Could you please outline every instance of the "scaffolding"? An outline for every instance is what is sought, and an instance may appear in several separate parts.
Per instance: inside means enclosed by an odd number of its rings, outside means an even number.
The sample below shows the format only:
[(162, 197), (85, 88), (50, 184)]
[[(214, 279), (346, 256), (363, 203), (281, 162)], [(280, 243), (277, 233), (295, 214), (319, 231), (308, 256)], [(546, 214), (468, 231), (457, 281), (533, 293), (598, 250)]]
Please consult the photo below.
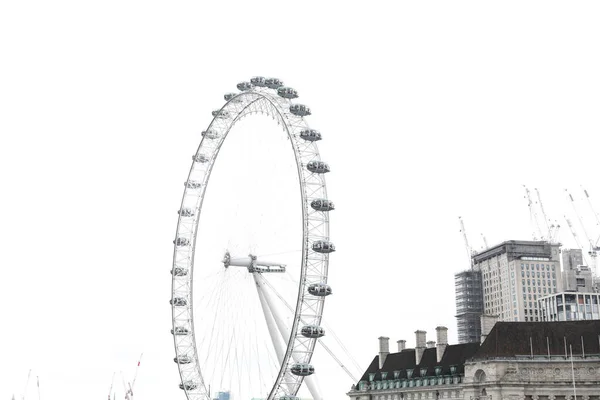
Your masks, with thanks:
[(483, 312), (483, 297), (482, 278), (481, 271), (477, 270), (468, 270), (455, 274), (456, 313), (457, 323), (458, 339), (459, 343), (479, 342), (481, 337), (481, 323), (480, 318)]

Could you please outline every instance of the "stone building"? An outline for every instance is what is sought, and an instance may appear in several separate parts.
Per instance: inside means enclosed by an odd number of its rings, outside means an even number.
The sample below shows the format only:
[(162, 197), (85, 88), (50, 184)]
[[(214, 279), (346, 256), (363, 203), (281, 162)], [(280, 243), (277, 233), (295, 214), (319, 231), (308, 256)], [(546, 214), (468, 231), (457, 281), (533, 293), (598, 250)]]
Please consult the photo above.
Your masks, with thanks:
[(403, 341), (398, 341), (398, 352), (389, 354), (389, 338), (380, 337), (380, 352), (373, 360), (363, 375), (347, 394), (351, 400), (412, 400), (437, 399), (505, 400), (600, 400), (600, 321), (569, 321), (565, 322), (497, 322), (490, 331), (483, 334), (484, 343), (468, 343), (456, 345), (447, 345), (447, 328), (441, 327), (436, 328), (438, 343), (427, 346), (425, 331), (416, 331), (416, 348), (406, 349)]

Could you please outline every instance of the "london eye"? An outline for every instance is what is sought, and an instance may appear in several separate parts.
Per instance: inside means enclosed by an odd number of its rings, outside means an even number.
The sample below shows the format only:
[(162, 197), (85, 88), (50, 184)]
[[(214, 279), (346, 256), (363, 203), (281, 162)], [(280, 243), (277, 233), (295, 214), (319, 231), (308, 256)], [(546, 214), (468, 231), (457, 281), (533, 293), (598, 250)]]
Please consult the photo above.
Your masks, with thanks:
[[(329, 255), (336, 250), (329, 233), (329, 214), (335, 207), (327, 195), (325, 176), (331, 168), (321, 159), (317, 144), (322, 134), (308, 125), (305, 117), (312, 114), (309, 107), (296, 101), (299, 92), (275, 78), (256, 77), (237, 85), (238, 92), (224, 94), (225, 104), (212, 112), (212, 120), (204, 131), (185, 182), (174, 243), (171, 306), (175, 359), (181, 379), (179, 386), (190, 400), (211, 399), (211, 394), (218, 390), (227, 390), (233, 399), (249, 399), (287, 400), (298, 399), (299, 391), (308, 390), (314, 399), (320, 398), (314, 377), (319, 369), (311, 361), (317, 340), (325, 334), (322, 322), (324, 301), (333, 292), (328, 283)], [(233, 183), (231, 188), (213, 182), (219, 180), (218, 171), (225, 164), (229, 143), (240, 139), (231, 133), (243, 128), (242, 118), (262, 116), (270, 117), (284, 132), (278, 131), (279, 139), (288, 145), (285, 155), (294, 174), (294, 194), (289, 187), (258, 177), (255, 184), (267, 185), (263, 190), (243, 189)], [(242, 170), (276, 158), (267, 146), (241, 152), (239, 157), (249, 157), (240, 165), (229, 166)], [(242, 203), (258, 198), (263, 206), (241, 207), (241, 216), (225, 210), (219, 213), (209, 208), (227, 197)], [(299, 214), (297, 225), (279, 221), (285, 217), (266, 217), (269, 210), (287, 205)], [(296, 250), (285, 255), (281, 239), (289, 229), (298, 230), (290, 235)], [(245, 225), (241, 222), (246, 214), (262, 213), (266, 212)], [(274, 162), (260, 171), (266, 175), (280, 167)], [(221, 235), (224, 248), (220, 248), (211, 241)], [(225, 228), (210, 228), (210, 218)], [(242, 237), (259, 243), (241, 243)], [(238, 234), (245, 226), (251, 233)], [(290, 194), (296, 201), (288, 201)], [(284, 191), (288, 196), (278, 197)]]

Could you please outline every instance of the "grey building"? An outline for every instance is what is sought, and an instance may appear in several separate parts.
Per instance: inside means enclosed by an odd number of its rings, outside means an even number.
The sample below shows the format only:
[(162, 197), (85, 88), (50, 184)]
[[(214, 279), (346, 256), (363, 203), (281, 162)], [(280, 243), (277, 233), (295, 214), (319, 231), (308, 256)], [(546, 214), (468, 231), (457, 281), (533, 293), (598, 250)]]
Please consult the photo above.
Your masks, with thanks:
[(584, 264), (582, 250), (580, 249), (562, 249), (562, 259), (563, 281), (562, 290), (566, 291), (589, 292), (593, 292), (593, 277), (591, 269), (586, 265)]
[(473, 267), (481, 271), (483, 294), (483, 314), (498, 316), (498, 321), (521, 321), (528, 322), (541, 320), (537, 299), (559, 291), (562, 285), (560, 261), (560, 245), (542, 241), (524, 241), (510, 240), (473, 255)]

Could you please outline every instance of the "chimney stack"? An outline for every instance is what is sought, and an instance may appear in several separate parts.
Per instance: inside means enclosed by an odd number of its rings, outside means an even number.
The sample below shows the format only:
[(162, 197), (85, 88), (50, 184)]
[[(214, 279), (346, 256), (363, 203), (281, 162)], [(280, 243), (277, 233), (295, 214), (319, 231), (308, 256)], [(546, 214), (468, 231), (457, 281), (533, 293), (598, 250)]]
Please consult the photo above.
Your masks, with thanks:
[(435, 348), (436, 346), (436, 342), (434, 341), (427, 341), (426, 346), (428, 348)]
[(498, 320), (499, 316), (497, 315), (490, 315), (482, 314), (481, 317), (481, 343), (483, 343)]
[(383, 337), (383, 336), (378, 338), (379, 340), (379, 369), (383, 369), (382, 368), (384, 364), (385, 360), (389, 354), (389, 338), (387, 337)]
[(402, 352), (406, 347), (406, 340), (399, 340), (397, 341), (398, 347), (398, 352)]
[(416, 332), (415, 330), (416, 340), (415, 353), (416, 361), (417, 366), (420, 362), (423, 354), (426, 347), (426, 331), (417, 330)]
[(443, 355), (448, 344), (447, 335), (448, 328), (447, 328), (443, 326), (436, 327), (437, 344), (436, 348), (437, 362), (441, 362)]

